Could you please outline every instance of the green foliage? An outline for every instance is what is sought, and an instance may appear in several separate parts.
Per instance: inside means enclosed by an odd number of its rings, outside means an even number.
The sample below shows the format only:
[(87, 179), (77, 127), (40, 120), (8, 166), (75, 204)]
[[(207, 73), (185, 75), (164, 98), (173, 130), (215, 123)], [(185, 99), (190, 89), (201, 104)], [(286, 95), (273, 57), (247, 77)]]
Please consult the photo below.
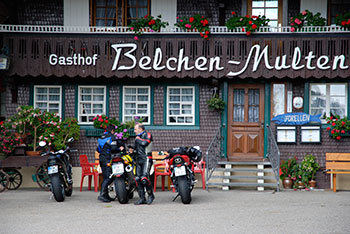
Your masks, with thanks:
[(287, 161), (283, 160), (281, 161), (280, 168), (280, 179), (283, 180), (286, 178), (291, 178), (292, 180), (293, 176), (295, 178), (297, 170), (298, 170), (297, 158), (295, 157), (291, 158), (290, 157)]
[(300, 30), (303, 26), (325, 26), (326, 24), (326, 19), (322, 17), (321, 18), (321, 13), (319, 13), (319, 12), (314, 15), (313, 13), (308, 10), (304, 10), (306, 11), (303, 11), (297, 15), (293, 17), (291, 17), (290, 22), (291, 28), (291, 32), (293, 32), (298, 29)]
[(216, 94), (216, 95), (207, 101), (208, 107), (213, 110), (215, 110), (221, 112), (224, 110), (225, 106), (225, 102)]
[(331, 116), (326, 118), (328, 124), (331, 124), (331, 127), (327, 127), (327, 130), (330, 131), (331, 136), (336, 139), (339, 140), (341, 140), (341, 134), (343, 134), (349, 131), (350, 131), (350, 120), (347, 119), (347, 117), (342, 118), (341, 119), (339, 115), (331, 115)]
[(181, 18), (177, 17), (178, 21), (178, 22), (174, 24), (176, 26), (182, 29), (188, 31), (186, 30), (193, 31), (191, 30), (198, 31), (200, 34), (200, 36), (207, 40), (209, 39), (210, 32), (209, 23), (208, 19), (203, 16), (199, 15), (201, 14), (197, 14), (191, 17), (183, 17)]
[(130, 136), (127, 125), (119, 122), (116, 118), (109, 118), (105, 115), (97, 115), (97, 116), (93, 118), (93, 123), (95, 128), (100, 129), (106, 129), (108, 125), (113, 125), (115, 128), (115, 136), (118, 138), (116, 139), (121, 139), (125, 140)]
[(305, 156), (303, 160), (300, 165), (300, 168), (304, 176), (305, 175), (308, 179), (309, 182), (311, 179), (315, 179), (316, 173), (317, 171), (320, 167), (318, 163), (316, 161), (315, 156), (312, 155), (312, 154), (308, 154), (310, 155)]
[(350, 29), (350, 12), (346, 12), (343, 14), (336, 15), (335, 21), (336, 25), (338, 25), (344, 27), (346, 29)]
[(154, 32), (160, 31), (161, 28), (165, 28), (168, 24), (169, 26), (168, 22), (165, 22), (161, 21), (161, 15), (157, 16), (157, 18), (154, 18), (154, 17), (150, 15), (147, 15), (143, 18), (141, 18), (136, 20), (129, 25), (129, 30), (134, 32), (135, 34), (134, 40), (138, 40), (138, 36), (142, 36), (140, 35), (145, 31)]
[(45, 111), (43, 112), (39, 109), (32, 106), (21, 106), (17, 108), (18, 113), (10, 118), (9, 122), (14, 130), (27, 139), (26, 143), (36, 151), (39, 141), (45, 141), (47, 145), (55, 149), (61, 149), (66, 147), (67, 140), (71, 137), (74, 137), (75, 140), (78, 140), (80, 136), (80, 128), (75, 118), (66, 119), (65, 121), (61, 122), (59, 117), (57, 113), (53, 113)]
[(268, 19), (264, 16), (252, 16), (250, 17), (249, 15), (243, 16), (236, 15), (236, 13), (232, 11), (232, 16), (226, 23), (226, 27), (231, 30), (233, 30), (238, 28), (242, 28), (243, 33), (245, 31), (248, 36), (253, 32), (257, 31), (260, 27), (267, 26), (270, 19)]
[(0, 123), (0, 152), (2, 152), (6, 154), (10, 154), (14, 149), (17, 146), (21, 144), (20, 138), (16, 136), (14, 132), (9, 129), (9, 125), (5, 124), (7, 123), (2, 121)]

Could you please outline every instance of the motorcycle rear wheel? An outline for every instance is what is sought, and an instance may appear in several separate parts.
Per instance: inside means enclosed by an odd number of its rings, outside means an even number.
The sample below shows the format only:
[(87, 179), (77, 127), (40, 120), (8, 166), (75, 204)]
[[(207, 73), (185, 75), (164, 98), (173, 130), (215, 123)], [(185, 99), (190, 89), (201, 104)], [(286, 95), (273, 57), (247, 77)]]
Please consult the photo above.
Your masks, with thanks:
[(73, 189), (73, 185), (71, 184), (69, 185), (68, 186), (65, 190), (65, 194), (68, 198), (69, 197), (72, 195)]
[(64, 187), (62, 182), (61, 175), (57, 174), (51, 176), (51, 187), (54, 197), (57, 202), (63, 202), (65, 199), (65, 194)]
[(116, 177), (114, 183), (115, 183), (115, 187), (118, 200), (120, 204), (124, 204), (128, 203), (128, 193), (127, 193), (125, 181), (123, 177)]
[(189, 204), (191, 201), (191, 191), (189, 186), (187, 180), (186, 176), (181, 176), (183, 177), (178, 177), (178, 190), (182, 200), (183, 204)]

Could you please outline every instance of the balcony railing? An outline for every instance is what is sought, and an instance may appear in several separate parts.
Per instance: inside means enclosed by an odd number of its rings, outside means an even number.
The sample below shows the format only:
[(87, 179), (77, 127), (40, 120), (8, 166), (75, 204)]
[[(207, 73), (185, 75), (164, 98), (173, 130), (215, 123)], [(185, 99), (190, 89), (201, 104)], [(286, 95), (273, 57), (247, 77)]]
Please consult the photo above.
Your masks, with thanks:
[[(133, 32), (129, 31), (128, 27), (91, 27), (69, 26), (50, 26), (28, 25), (0, 25), (0, 32), (8, 32), (31, 33), (97, 33), (109, 34), (122, 33), (128, 33), (132, 34)], [(258, 29), (255, 33), (316, 33), (320, 32), (325, 33), (335, 33), (350, 32), (350, 29), (345, 29), (340, 26), (306, 26), (301, 29), (296, 29), (296, 32), (291, 32), (291, 26), (272, 27), (262, 27)], [(160, 32), (150, 32), (145, 29), (144, 33), (149, 34), (163, 34), (186, 33), (195, 34), (199, 32), (191, 30), (185, 30), (175, 27), (168, 27), (166, 28), (161, 28)], [(211, 33), (216, 34), (216, 33), (221, 34), (225, 33), (226, 34), (236, 33), (241, 34), (245, 34), (245, 28), (238, 28), (233, 30), (229, 30), (226, 26), (211, 26), (210, 29)]]

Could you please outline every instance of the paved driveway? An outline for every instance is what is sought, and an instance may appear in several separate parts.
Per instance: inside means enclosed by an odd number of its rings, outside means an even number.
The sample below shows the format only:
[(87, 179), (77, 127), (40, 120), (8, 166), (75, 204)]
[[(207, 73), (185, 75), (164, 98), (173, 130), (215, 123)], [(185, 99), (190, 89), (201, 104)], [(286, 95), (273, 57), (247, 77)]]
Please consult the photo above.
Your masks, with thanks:
[[(0, 194), (0, 233), (13, 234), (18, 233), (22, 234), (55, 233), (59, 234), (72, 233), (94, 234), (99, 233), (143, 233), (147, 234), (164, 233), (299, 233), (350, 233), (350, 192), (315, 191), (311, 192), (297, 191), (283, 191), (279, 193), (235, 190), (225, 191), (212, 189), (209, 193), (199, 189), (194, 190), (192, 194), (193, 200), (190, 205), (183, 205), (179, 197), (175, 202), (171, 202), (172, 192), (157, 192), (155, 202), (151, 205), (136, 206), (132, 204), (121, 205), (117, 202), (103, 203), (97, 201), (97, 193), (75, 189), (72, 196), (62, 203), (58, 203), (50, 198), (50, 193), (35, 189), (21, 189), (16, 191), (6, 191)], [(132, 199), (133, 203), (137, 198)]]

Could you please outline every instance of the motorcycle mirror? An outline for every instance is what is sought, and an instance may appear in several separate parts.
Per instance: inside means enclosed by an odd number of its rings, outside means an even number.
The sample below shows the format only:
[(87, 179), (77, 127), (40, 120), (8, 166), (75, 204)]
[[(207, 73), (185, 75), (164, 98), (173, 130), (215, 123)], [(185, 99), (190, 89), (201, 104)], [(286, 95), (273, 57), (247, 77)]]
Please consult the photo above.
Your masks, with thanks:
[(46, 146), (46, 142), (44, 141), (40, 141), (39, 144), (40, 147), (42, 147)]
[(68, 143), (75, 141), (74, 140), (74, 138), (72, 137), (68, 139)]

